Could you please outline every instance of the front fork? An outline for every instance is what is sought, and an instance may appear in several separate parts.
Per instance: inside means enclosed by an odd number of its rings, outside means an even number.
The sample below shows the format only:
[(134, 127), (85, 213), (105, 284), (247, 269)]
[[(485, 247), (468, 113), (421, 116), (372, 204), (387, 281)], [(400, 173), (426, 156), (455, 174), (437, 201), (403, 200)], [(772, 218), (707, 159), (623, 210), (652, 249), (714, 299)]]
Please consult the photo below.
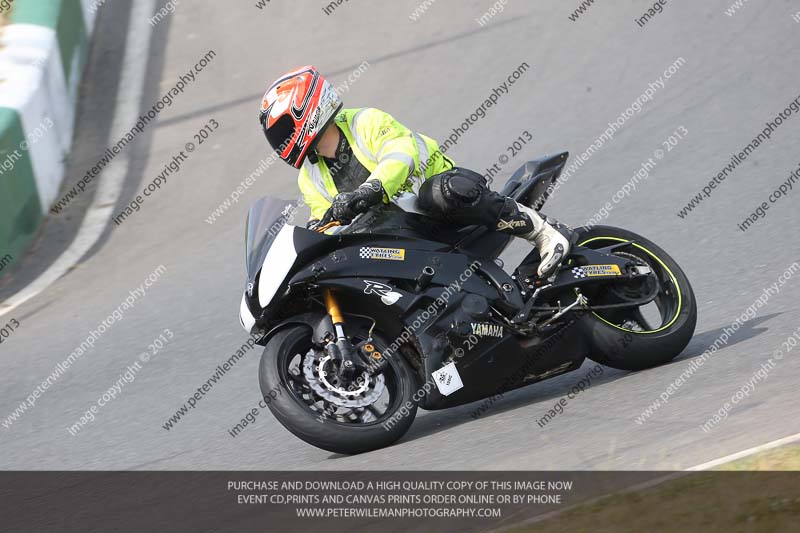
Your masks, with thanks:
[(333, 359), (341, 361), (339, 368), (339, 373), (341, 377), (347, 380), (351, 380), (355, 375), (355, 371), (354, 350), (352, 344), (344, 333), (344, 319), (335, 297), (331, 289), (323, 289), (323, 295), (327, 312), (331, 319), (334, 328), (335, 340), (326, 346), (326, 350)]
[[(323, 294), (326, 310), (331, 319), (334, 329), (335, 341), (329, 342), (325, 348), (326, 352), (335, 360), (341, 361), (339, 368), (340, 377), (350, 381), (356, 377), (359, 362), (368, 361), (370, 357), (377, 360), (381, 360), (381, 354), (375, 350), (374, 345), (368, 339), (355, 348), (346, 335), (344, 329), (344, 318), (332, 289), (324, 288)], [(371, 374), (375, 364), (363, 364), (369, 369)]]

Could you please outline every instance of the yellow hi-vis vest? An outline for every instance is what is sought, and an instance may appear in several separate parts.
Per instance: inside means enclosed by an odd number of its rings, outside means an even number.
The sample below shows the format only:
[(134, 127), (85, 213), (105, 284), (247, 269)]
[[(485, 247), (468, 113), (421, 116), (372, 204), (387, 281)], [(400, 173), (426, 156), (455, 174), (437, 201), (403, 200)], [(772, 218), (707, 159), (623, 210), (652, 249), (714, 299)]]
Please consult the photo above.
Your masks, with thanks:
[[(390, 198), (403, 191), (417, 192), (422, 183), (432, 176), (452, 168), (452, 161), (442, 154), (436, 141), (424, 135), (412, 132), (388, 114), (375, 108), (344, 109), (335, 117), (335, 122), (344, 134), (356, 158), (371, 174), (369, 179), (379, 179), (386, 193)], [(330, 206), (334, 197), (339, 193), (329, 170), (322, 158), (318, 158), (318, 162), (312, 165), (306, 158), (298, 178), (298, 184), (306, 203), (310, 206), (312, 219), (319, 219)]]

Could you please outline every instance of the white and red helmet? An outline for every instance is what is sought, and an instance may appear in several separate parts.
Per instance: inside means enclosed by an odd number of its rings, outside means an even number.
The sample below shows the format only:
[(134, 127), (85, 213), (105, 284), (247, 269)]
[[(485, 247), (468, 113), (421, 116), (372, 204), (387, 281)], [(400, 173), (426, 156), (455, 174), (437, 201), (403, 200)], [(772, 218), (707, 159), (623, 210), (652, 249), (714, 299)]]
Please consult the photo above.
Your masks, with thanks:
[(282, 159), (296, 168), (300, 168), (309, 150), (313, 149), (315, 141), (328, 124), (333, 120), (343, 105), (341, 98), (330, 83), (312, 66), (304, 66), (282, 76), (271, 85), (264, 95), (260, 112), (260, 122), (267, 140)]

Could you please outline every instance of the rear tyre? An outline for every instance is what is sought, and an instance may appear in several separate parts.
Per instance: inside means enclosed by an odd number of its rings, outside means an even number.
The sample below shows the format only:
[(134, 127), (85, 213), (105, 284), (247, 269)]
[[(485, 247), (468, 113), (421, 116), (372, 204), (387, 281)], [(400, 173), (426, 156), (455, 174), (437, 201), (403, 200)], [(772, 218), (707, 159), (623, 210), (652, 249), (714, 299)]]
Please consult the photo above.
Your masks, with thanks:
[[(317, 353), (313, 350), (311, 329), (307, 326), (293, 325), (276, 333), (266, 344), (259, 367), (259, 380), (263, 396), (274, 398), (268, 405), (271, 411), (281, 424), (299, 438), (316, 447), (340, 454), (355, 454), (386, 447), (405, 435), (415, 416), (418, 404), (414, 400), (416, 379), (408, 364), (399, 353), (389, 357), (389, 363), (381, 375), (380, 392), (374, 383), (361, 398), (380, 396), (367, 406), (352, 408), (337, 406), (336, 402), (340, 400), (320, 387), (332, 384), (333, 378), (329, 374), (325, 380), (319, 379)], [(374, 344), (378, 350), (385, 353), (386, 344), (373, 334)], [(307, 361), (311, 356), (313, 365)]]
[[(596, 249), (630, 241), (634, 243), (614, 253), (645, 263), (657, 277), (660, 285), (659, 293), (653, 303), (636, 309), (602, 311), (594, 312), (584, 321), (593, 346), (590, 359), (610, 367), (625, 370), (640, 370), (663, 364), (673, 359), (683, 351), (694, 334), (697, 317), (696, 300), (688, 278), (674, 259), (652, 242), (628, 230), (606, 226), (595, 226), (591, 228), (578, 228), (578, 245)], [(606, 302), (592, 300), (590, 304), (598, 305)]]

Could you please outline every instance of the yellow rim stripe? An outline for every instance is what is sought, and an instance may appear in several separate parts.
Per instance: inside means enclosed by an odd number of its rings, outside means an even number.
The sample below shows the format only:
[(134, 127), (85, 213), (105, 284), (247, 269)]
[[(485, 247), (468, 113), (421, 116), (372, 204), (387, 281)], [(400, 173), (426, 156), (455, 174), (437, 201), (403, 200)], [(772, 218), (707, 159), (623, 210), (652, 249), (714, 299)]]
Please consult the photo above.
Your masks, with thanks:
[[(654, 253), (642, 246), (634, 242), (633, 246), (641, 249), (655, 259), (668, 273), (673, 282), (678, 295), (678, 307), (674, 316), (670, 322), (656, 330), (648, 331), (639, 331), (627, 329), (611, 323), (595, 312), (592, 313), (603, 322), (617, 329), (628, 332), (639, 334), (650, 334), (662, 331), (670, 327), (677, 319), (680, 314), (682, 307), (682, 296), (677, 279), (667, 265), (658, 257)], [(608, 240), (620, 242), (628, 242), (628, 240), (614, 237), (594, 237), (577, 245), (582, 246), (598, 240)]]

